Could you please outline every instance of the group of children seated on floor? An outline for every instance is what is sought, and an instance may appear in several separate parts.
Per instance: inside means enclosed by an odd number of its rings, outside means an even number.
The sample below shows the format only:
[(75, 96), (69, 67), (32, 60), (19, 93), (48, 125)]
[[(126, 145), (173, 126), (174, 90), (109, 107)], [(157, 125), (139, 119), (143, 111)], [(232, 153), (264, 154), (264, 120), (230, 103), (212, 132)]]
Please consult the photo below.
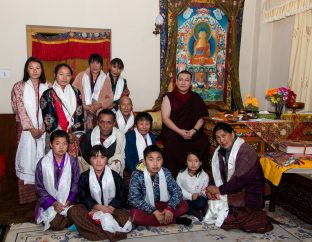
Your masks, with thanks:
[(114, 241), (126, 238), (126, 234), (131, 231), (132, 225), (155, 226), (165, 225), (174, 223), (187, 225), (191, 224), (192, 220), (181, 216), (185, 214), (195, 215), (201, 221), (208, 203), (205, 192), (209, 180), (208, 176), (201, 167), (202, 163), (197, 152), (190, 152), (186, 158), (186, 170), (180, 171), (176, 182), (167, 168), (162, 166), (163, 162), (162, 152), (158, 146), (150, 142), (143, 151), (136, 151), (142, 159), (142, 163), (137, 169), (133, 168), (129, 188), (125, 188), (123, 178), (108, 166), (107, 152), (101, 144), (93, 146), (90, 153), (90, 169), (80, 174), (77, 160), (67, 154), (67, 150), (69, 142), (68, 134), (64, 131), (58, 130), (51, 133), (50, 140), (51, 150), (38, 162), (35, 177), (36, 192), (38, 197), (36, 209), (36, 223), (44, 222), (44, 229), (62, 230), (74, 223), (81, 236), (89, 240), (98, 240), (107, 239)]

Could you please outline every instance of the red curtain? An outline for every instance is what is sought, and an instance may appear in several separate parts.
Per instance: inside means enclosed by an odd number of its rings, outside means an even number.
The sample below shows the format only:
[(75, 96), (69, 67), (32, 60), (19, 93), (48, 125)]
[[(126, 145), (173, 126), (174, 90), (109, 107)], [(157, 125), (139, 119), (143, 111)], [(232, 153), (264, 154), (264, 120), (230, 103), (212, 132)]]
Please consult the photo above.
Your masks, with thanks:
[(105, 59), (110, 60), (110, 50), (111, 46), (110, 31), (98, 33), (88, 33), (70, 32), (51, 36), (47, 36), (42, 34), (36, 34), (32, 36), (32, 56), (36, 57), (44, 61), (63, 61), (69, 59), (88, 59), (91, 53), (97, 53), (101, 55)]

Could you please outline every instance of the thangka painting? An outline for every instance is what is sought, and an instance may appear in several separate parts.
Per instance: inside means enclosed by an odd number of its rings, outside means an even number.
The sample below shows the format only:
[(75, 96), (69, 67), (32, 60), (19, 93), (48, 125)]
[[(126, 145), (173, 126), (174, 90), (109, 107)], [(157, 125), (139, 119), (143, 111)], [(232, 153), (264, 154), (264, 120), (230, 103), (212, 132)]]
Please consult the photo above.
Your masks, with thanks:
[(178, 17), (178, 33), (176, 59), (176, 69), (177, 73), (182, 70), (189, 70), (192, 74), (192, 89), (201, 96), (206, 103), (215, 102), (224, 102), (229, 94), (228, 95), (225, 70), (226, 71), (227, 56), (228, 22), (227, 16), (218, 8), (214, 5), (208, 4), (199, 4), (193, 3), (183, 12)]

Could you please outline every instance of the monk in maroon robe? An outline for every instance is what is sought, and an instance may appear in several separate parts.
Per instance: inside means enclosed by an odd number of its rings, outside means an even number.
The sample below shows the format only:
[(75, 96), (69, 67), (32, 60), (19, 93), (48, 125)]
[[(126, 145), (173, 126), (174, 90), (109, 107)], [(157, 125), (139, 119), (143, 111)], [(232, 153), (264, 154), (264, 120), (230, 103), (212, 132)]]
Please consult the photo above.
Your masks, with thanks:
[(190, 90), (192, 77), (191, 73), (187, 71), (182, 71), (178, 74), (175, 89), (164, 97), (161, 108), (162, 120), (163, 124), (162, 127), (162, 131), (160, 136), (164, 144), (164, 166), (169, 169), (175, 178), (180, 170), (185, 167), (186, 160), (186, 156), (189, 151), (196, 151), (200, 153), (204, 170), (208, 169), (209, 149), (210, 146), (208, 138), (204, 133), (203, 127), (204, 123), (203, 117), (208, 116), (208, 112), (204, 102), (199, 95)]
[(212, 160), (212, 172), (215, 185), (208, 186), (207, 191), (208, 198), (214, 200), (218, 200), (221, 195), (227, 195), (227, 199), (229, 212), (221, 227), (226, 230), (231, 229), (241, 229), (246, 232), (264, 233), (273, 229), (270, 219), (262, 209), (264, 186), (265, 181), (259, 158), (252, 147), (245, 143), (243, 139), (237, 137), (231, 126), (225, 123), (217, 123), (213, 131), (213, 135), (217, 142), (220, 146), (216, 150)]

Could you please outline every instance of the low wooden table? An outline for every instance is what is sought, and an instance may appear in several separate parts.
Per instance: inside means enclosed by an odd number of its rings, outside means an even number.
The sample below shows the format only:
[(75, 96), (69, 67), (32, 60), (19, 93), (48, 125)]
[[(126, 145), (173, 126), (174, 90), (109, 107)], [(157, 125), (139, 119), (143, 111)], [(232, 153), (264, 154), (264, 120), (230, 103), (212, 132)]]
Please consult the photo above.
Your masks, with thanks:
[[(275, 198), (276, 190), (281, 180), (284, 173), (307, 174), (312, 174), (312, 161), (309, 157), (309, 160), (303, 158), (298, 160), (299, 161), (288, 166), (283, 166), (283, 162), (284, 162), (282, 159), (274, 158), (274, 155), (272, 155), (273, 158), (267, 156), (265, 157), (261, 157), (260, 160), (261, 165), (263, 169), (264, 175), (264, 176), (267, 180), (271, 186), (270, 202), (269, 207), (269, 211), (274, 211), (275, 209)], [(277, 157), (280, 157), (280, 154), (278, 154)]]
[[(233, 128), (237, 135), (245, 140), (249, 144), (253, 147), (258, 154), (262, 155), (266, 152), (271, 152), (277, 149), (276, 145), (280, 140), (295, 136), (296, 139), (307, 140), (312, 139), (312, 122), (299, 122), (291, 120), (265, 120), (261, 119), (253, 120), (252, 119), (248, 121), (226, 122)], [(216, 148), (217, 144), (213, 137), (212, 132), (214, 127), (217, 122), (224, 121), (216, 119), (208, 117), (209, 118), (205, 118), (205, 123), (204, 130), (208, 137), (212, 147)]]
[[(286, 139), (296, 126), (294, 121), (290, 120), (249, 120), (251, 121), (228, 122), (229, 125), (231, 125), (237, 135), (245, 140), (249, 145), (253, 147), (258, 154), (263, 154), (266, 152), (274, 151), (276, 142), (281, 139)], [(208, 136), (210, 142), (213, 147), (216, 148), (217, 144), (212, 135), (212, 131), (215, 126), (217, 122), (223, 121), (218, 119), (210, 118), (205, 118), (205, 132)]]

